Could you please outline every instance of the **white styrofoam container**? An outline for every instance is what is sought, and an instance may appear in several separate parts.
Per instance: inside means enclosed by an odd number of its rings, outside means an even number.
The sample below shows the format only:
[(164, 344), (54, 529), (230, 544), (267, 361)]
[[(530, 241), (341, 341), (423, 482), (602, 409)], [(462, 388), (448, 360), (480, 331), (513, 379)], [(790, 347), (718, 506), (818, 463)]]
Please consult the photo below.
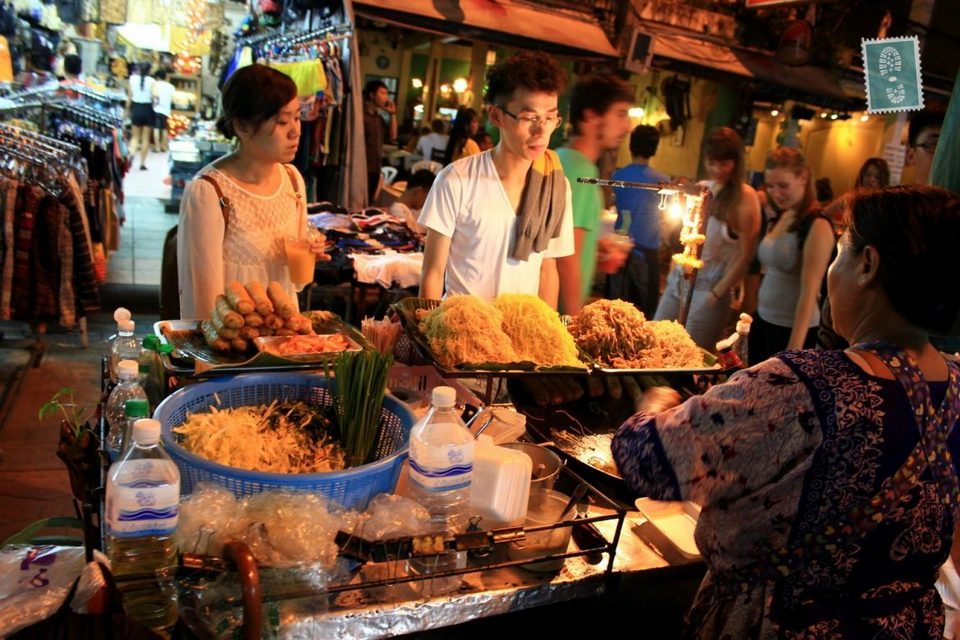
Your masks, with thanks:
[(529, 495), (532, 470), (532, 462), (529, 456), (521, 451), (513, 450), (491, 444), (490, 439), (482, 435), (476, 445), (471, 487), (471, 513), (482, 516), (480, 527), (485, 530), (515, 524), (522, 524), (526, 517)]

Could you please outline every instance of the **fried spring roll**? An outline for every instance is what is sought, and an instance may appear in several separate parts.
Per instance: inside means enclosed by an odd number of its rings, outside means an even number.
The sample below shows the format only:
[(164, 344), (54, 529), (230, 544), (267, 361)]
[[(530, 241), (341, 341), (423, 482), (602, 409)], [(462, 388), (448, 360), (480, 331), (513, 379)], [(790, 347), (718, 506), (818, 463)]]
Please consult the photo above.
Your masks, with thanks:
[(269, 283), (267, 290), (268, 297), (273, 304), (275, 313), (285, 320), (295, 315), (297, 310), (295, 305), (289, 298), (279, 282), (273, 281)]
[(235, 329), (239, 329), (244, 323), (243, 316), (232, 308), (226, 296), (221, 295), (216, 298), (214, 314), (220, 317), (222, 326)]
[(246, 340), (252, 340), (256, 338), (261, 336), (260, 328), (248, 325), (243, 327), (239, 331), (239, 337)]
[(231, 307), (242, 315), (255, 311), (256, 306), (254, 302), (243, 285), (235, 281), (228, 284), (225, 291), (225, 295)]
[(262, 316), (265, 316), (274, 311), (274, 307), (267, 294), (266, 289), (262, 283), (258, 281), (254, 281), (246, 284), (246, 288), (250, 296), (253, 300), (256, 306), (256, 312)]
[(275, 313), (272, 312), (264, 316), (264, 325), (274, 331), (283, 327), (284, 325), (284, 320), (279, 316)]
[[(218, 334), (223, 338), (229, 340), (238, 337), (239, 333), (239, 329), (235, 327), (229, 327), (224, 324), (224, 320), (215, 308), (213, 315), (212, 313), (210, 321)], [(234, 311), (229, 313), (237, 315)]]
[(208, 320), (204, 320), (201, 324), (201, 328), (205, 339), (209, 346), (216, 351), (229, 351), (230, 347), (230, 342), (219, 335), (214, 327), (212, 322)]

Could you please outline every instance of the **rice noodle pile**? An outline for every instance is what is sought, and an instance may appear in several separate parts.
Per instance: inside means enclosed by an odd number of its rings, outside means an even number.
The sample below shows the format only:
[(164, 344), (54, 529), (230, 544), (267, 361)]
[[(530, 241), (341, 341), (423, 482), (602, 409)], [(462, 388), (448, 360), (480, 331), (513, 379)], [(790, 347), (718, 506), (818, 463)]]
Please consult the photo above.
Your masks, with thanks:
[(579, 359), (577, 348), (573, 338), (563, 325), (556, 311), (552, 310), (539, 296), (524, 294), (503, 294), (494, 299), (493, 304), (503, 315), (502, 328), (510, 339), (520, 360), (528, 360), (543, 366), (560, 366), (585, 367)]
[(510, 340), (501, 327), (502, 315), (498, 309), (473, 296), (467, 295), (455, 295), (447, 298), (435, 309), (426, 314), (421, 321), (422, 330), (428, 339), (431, 351), (443, 366), (451, 368), (461, 364), (498, 363), (517, 362), (518, 357)]
[(632, 304), (619, 300), (599, 300), (584, 307), (578, 315), (574, 317), (568, 328), (579, 346), (600, 364), (612, 368), (680, 368), (699, 367), (703, 365), (703, 355), (682, 326), (673, 321), (646, 321), (644, 315)]
[(230, 467), (257, 471), (283, 473), (312, 473), (339, 470), (345, 468), (345, 453), (343, 447), (330, 434), (323, 434), (317, 439), (306, 430), (316, 416), (314, 410), (303, 402), (281, 403), (274, 401), (270, 405), (244, 406), (222, 409), (211, 407), (210, 413), (191, 413), (184, 423), (174, 428), (172, 432), (182, 436), (181, 447), (211, 461)]

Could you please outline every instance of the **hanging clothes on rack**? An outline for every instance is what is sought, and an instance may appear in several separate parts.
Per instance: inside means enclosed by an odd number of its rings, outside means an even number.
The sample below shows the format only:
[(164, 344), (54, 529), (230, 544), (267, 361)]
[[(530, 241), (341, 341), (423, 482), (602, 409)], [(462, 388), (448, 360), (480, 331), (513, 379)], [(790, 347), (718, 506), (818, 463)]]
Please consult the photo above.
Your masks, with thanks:
[(336, 115), (343, 101), (344, 86), (340, 59), (343, 52), (339, 43), (353, 34), (351, 25), (342, 25), (303, 32), (259, 34), (237, 40), (237, 50), (249, 49), (257, 62), (273, 67), (289, 76), (297, 86), (301, 107), (301, 138), (294, 164), (305, 178), (308, 199), (317, 199), (317, 175), (323, 166), (338, 163), (339, 155), (330, 143), (336, 138), (332, 129), (343, 121)]
[(76, 201), (71, 181), (75, 184), (86, 180), (85, 167), (79, 147), (60, 140), (0, 123), (0, 211), (3, 217), (0, 238), (0, 319), (27, 321), (36, 324), (57, 321), (66, 328), (74, 327), (78, 319), (100, 310), (100, 300), (94, 274), (91, 243), (84, 205)]

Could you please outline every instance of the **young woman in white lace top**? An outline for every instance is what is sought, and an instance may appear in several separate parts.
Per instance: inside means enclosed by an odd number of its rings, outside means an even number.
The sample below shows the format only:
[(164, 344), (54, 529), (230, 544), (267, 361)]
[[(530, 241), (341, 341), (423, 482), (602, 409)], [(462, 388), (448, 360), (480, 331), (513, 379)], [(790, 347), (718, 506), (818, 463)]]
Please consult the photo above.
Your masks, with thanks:
[[(237, 138), (238, 145), (235, 151), (205, 167), (186, 187), (181, 203), (178, 242), (178, 259), (181, 317), (205, 319), (210, 317), (217, 295), (223, 293), (227, 283), (235, 280), (242, 283), (279, 281), (295, 301), (296, 288), (290, 279), (284, 248), (284, 238), (301, 235), (307, 224), (304, 182), (298, 171), (290, 164), (296, 153), (300, 136), (300, 110), (296, 86), (288, 76), (259, 64), (236, 71), (224, 87), (222, 98), (222, 114), (216, 126), (228, 138)], [(311, 244), (311, 250), (320, 260), (327, 259), (322, 239)], [(229, 205), (222, 208), (218, 188)]]

